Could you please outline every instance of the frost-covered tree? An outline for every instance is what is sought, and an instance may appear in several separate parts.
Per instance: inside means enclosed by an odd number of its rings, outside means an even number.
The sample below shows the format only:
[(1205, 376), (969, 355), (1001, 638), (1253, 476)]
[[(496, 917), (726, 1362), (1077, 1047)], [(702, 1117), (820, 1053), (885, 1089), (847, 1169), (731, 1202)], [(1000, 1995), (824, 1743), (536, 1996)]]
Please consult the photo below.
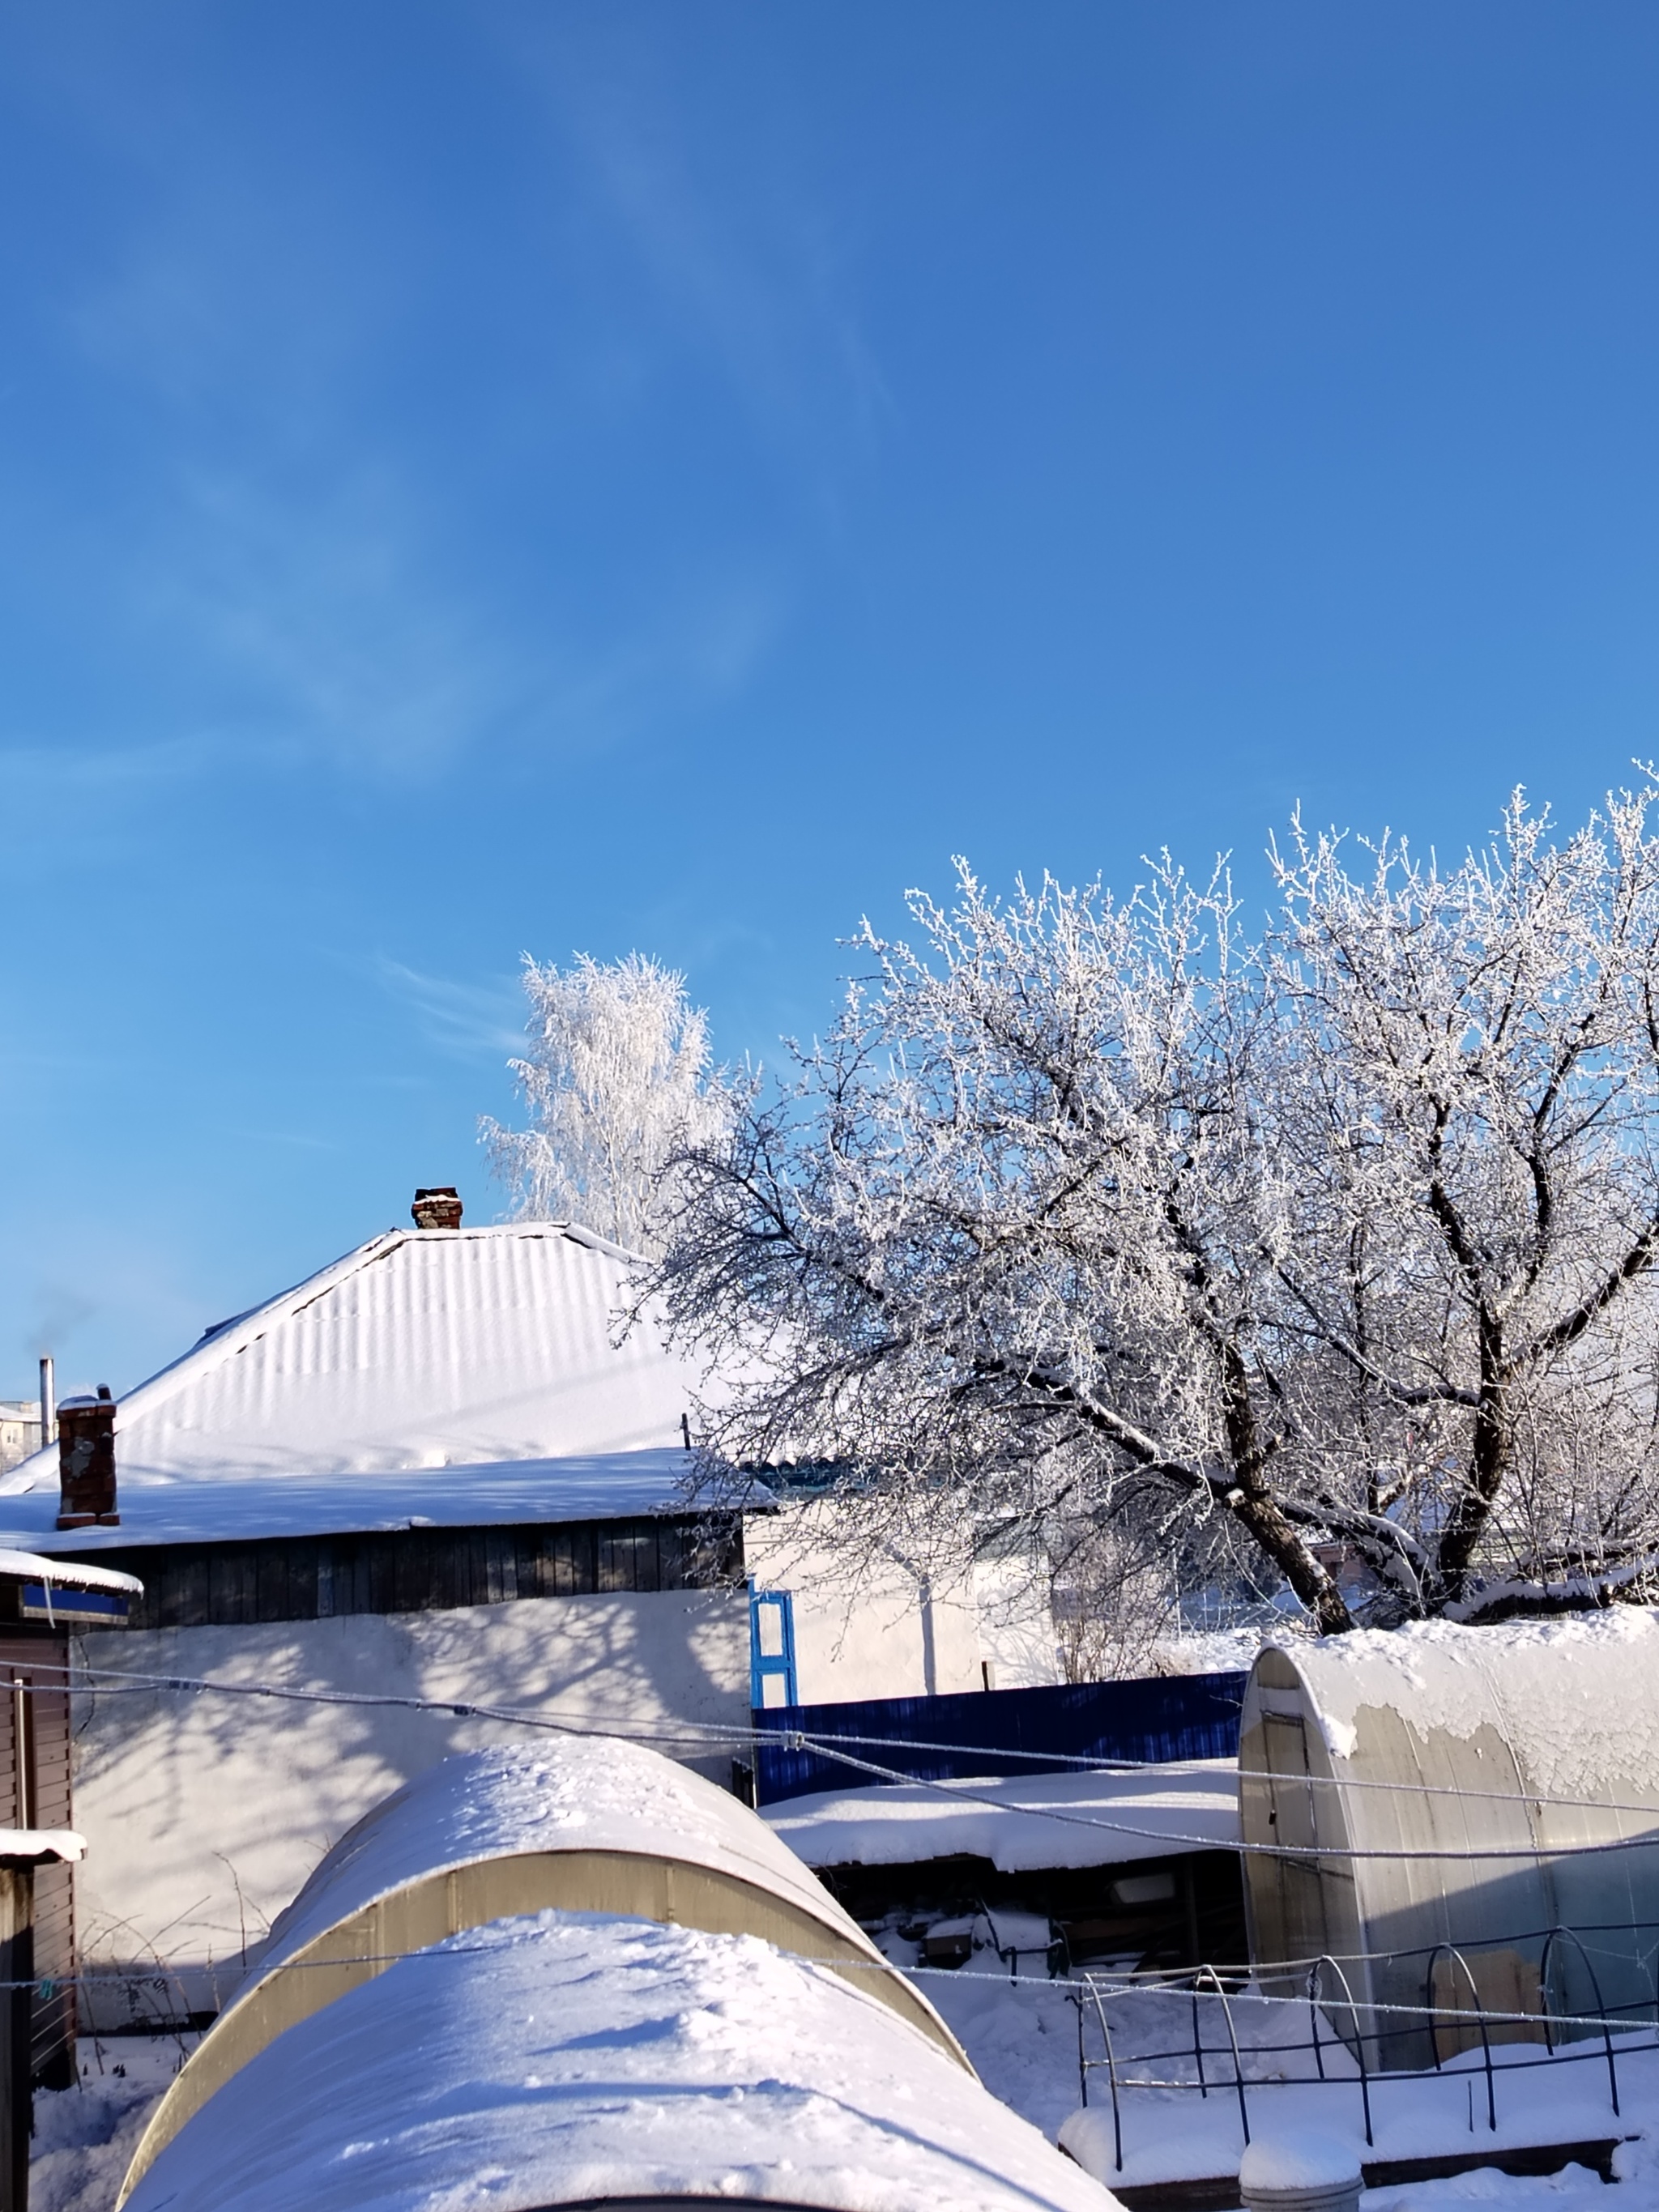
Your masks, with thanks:
[(1322, 1419), (1367, 1474), (1347, 1529), (1364, 1554), (1423, 1610), (1465, 1605), (1476, 1579), (1587, 1584), (1626, 1573), (1659, 1539), (1659, 1462), (1654, 1452), (1655, 1261), (1659, 1254), (1659, 847), (1647, 832), (1651, 790), (1610, 799), (1606, 813), (1561, 843), (1516, 797), (1493, 846), (1446, 872), (1387, 841), (1352, 875), (1336, 838), (1296, 836), (1291, 854), (1274, 857), (1285, 912), (1267, 952), (1286, 1025), (1274, 1144), (1295, 1203), (1285, 1210), (1275, 1270), (1338, 1400)]
[(1105, 1508), (1233, 1516), (1327, 1628), (1347, 1626), (1346, 1607), (1307, 1540), (1327, 1528), (1322, 1507), (1273, 1480), (1295, 1423), (1260, 1310), (1277, 1295), (1261, 1202), (1273, 1168), (1252, 1104), (1258, 1057), (1273, 1036), (1261, 964), (1243, 944), (1225, 880), (1196, 885), (1167, 862), (1128, 902), (1047, 884), (1000, 903), (963, 866), (955, 908), (911, 899), (926, 951), (862, 934), (873, 969), (823, 1043), (796, 1055), (795, 1080), (775, 1097), (753, 1089), (727, 1136), (688, 1152), (685, 1190), (658, 1285), (682, 1334), (744, 1366), (748, 1383), (708, 1422), (711, 1444), (739, 1463), (804, 1448), (844, 1466), (864, 1507), (847, 1525), (869, 1543), (896, 1531), (914, 1553), (959, 1546), (965, 1528)]
[(1176, 1631), (1178, 1621), (1177, 1563), (1146, 1532), (1112, 1518), (1071, 1520), (1060, 1516), (1050, 1535), (1050, 1581), (1053, 1622), (1062, 1679), (1069, 1682), (1109, 1681), (1139, 1673), (1154, 1659), (1161, 1640)]
[(1653, 1264), (1659, 1248), (1659, 847), (1646, 833), (1647, 793), (1621, 798), (1563, 844), (1516, 801), (1493, 847), (1444, 873), (1387, 844), (1351, 874), (1340, 840), (1298, 838), (1278, 865), (1283, 908), (1260, 943), (1246, 942), (1224, 878), (1195, 884), (1165, 860), (1129, 901), (1045, 885), (1000, 902), (963, 868), (952, 908), (913, 896), (917, 945), (860, 936), (870, 969), (823, 1043), (799, 1052), (781, 1088), (751, 1087), (718, 1138), (690, 1146), (657, 1285), (680, 1332), (747, 1376), (708, 1431), (729, 1464), (805, 1452), (839, 1467), (856, 1541), (951, 1550), (986, 1526), (1109, 1524), (1187, 1548), (1195, 1528), (1255, 1547), (1327, 1631), (1352, 1621), (1328, 1564), (1331, 1540), (1372, 1569), (1377, 1618), (1612, 1589), (1641, 1577), (1659, 1543)]
[(690, 1005), (684, 977), (636, 953), (607, 964), (581, 955), (565, 970), (525, 956), (522, 982), (530, 1003), (527, 1053), (509, 1063), (526, 1105), (529, 1126), (514, 1131), (485, 1116), (479, 1126), (495, 1173), (508, 1185), (516, 1218), (576, 1220), (636, 1252), (654, 1252), (663, 1206), (673, 1203), (675, 1176), (668, 1164), (684, 1149), (714, 1142), (725, 1125), (724, 1092), (712, 1071), (706, 1014)]

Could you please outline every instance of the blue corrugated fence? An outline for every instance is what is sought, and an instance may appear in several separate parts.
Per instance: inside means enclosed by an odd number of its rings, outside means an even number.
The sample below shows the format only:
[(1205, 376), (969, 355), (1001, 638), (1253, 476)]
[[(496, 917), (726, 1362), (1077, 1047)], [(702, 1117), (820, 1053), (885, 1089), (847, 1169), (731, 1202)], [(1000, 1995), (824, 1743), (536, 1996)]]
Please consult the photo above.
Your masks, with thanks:
[[(843, 1741), (852, 1755), (914, 1778), (931, 1780), (1064, 1771), (1074, 1758), (1153, 1762), (1237, 1756), (1245, 1675), (1226, 1673), (769, 1709), (753, 1713), (756, 1728)], [(757, 1795), (761, 1805), (827, 1790), (861, 1786), (878, 1780), (818, 1751), (761, 1743), (757, 1748)]]

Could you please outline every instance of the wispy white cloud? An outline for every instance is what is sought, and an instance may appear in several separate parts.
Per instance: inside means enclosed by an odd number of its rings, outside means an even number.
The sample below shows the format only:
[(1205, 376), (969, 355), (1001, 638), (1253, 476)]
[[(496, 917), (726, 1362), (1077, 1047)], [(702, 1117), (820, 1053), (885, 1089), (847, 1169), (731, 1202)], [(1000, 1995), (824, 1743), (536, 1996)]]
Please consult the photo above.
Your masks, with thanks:
[(240, 1139), (246, 1142), (274, 1146), (281, 1148), (337, 1153), (347, 1152), (350, 1148), (342, 1142), (301, 1132), (265, 1129), (242, 1129), (237, 1133)]
[(383, 955), (369, 964), (368, 974), (382, 990), (411, 1011), (426, 1041), (447, 1054), (470, 1060), (487, 1056), (504, 1060), (520, 1052), (525, 1043), (524, 1000), (516, 982), (473, 983), (429, 975)]
[(526, 702), (517, 725), (519, 732), (566, 755), (605, 750), (741, 692), (771, 646), (788, 612), (787, 594), (780, 579), (731, 571), (723, 577), (704, 577), (659, 602), (651, 620), (633, 625), (585, 657), (571, 653)]
[(95, 741), (82, 745), (21, 742), (0, 743), (0, 790), (8, 790), (15, 804), (24, 804), (31, 795), (78, 793), (99, 797), (188, 781), (221, 771), (234, 757), (245, 764), (251, 760), (279, 768), (294, 764), (300, 757), (296, 747), (276, 739), (256, 740), (220, 733), (204, 732), (125, 746)]
[[(94, 71), (59, 66), (54, 94), (98, 161), (123, 168), (131, 182), (118, 217), (57, 296), (61, 345), (143, 419), (143, 483), (126, 512), (143, 524), (99, 536), (111, 627), (159, 668), (160, 714), (202, 733), (131, 745), (79, 732), (80, 767), (13, 750), (16, 772), (97, 786), (215, 774), (232, 754), (283, 770), (323, 760), (351, 772), (427, 780), (489, 749), (528, 744), (552, 759), (660, 734), (744, 689), (793, 612), (794, 520), (748, 508), (727, 534), (723, 518), (686, 558), (660, 557), (592, 595), (569, 531), (548, 556), (490, 552), (487, 490), (454, 470), (466, 423), (440, 432), (376, 398), (418, 388), (404, 357), (430, 313), (431, 251), (414, 222), (392, 220), (346, 149), (325, 143), (313, 162), (281, 131), (240, 142), (232, 116), (191, 100), (120, 35)], [(527, 175), (551, 186), (560, 146), (573, 153), (617, 269), (640, 269), (683, 337), (674, 375), (700, 354), (740, 398), (760, 457), (791, 501), (834, 509), (837, 479), (888, 403), (854, 299), (847, 256), (804, 173), (762, 133), (744, 159), (772, 167), (752, 191), (708, 175), (708, 146), (672, 82), (599, 33), (579, 55), (558, 31), (512, 12), (479, 38), (514, 41), (515, 82), (553, 131), (516, 114)], [(634, 303), (557, 330), (561, 360), (593, 349), (637, 359), (639, 407), (664, 404), (657, 316)], [(573, 368), (571, 438), (591, 406), (595, 436), (620, 436), (614, 361), (590, 394)], [(482, 370), (460, 404), (489, 409), (493, 387)], [(557, 301), (570, 267), (542, 271)]]
[(729, 166), (730, 146), (711, 141), (711, 128), (657, 50), (630, 40), (625, 23), (603, 18), (509, 18), (497, 26), (586, 175), (593, 198), (685, 334), (719, 368), (760, 432), (816, 494), (851, 463), (866, 459), (877, 433), (898, 416), (856, 295), (854, 254), (791, 131), (759, 123), (744, 142), (738, 173)]
[(316, 501), (297, 501), (245, 473), (194, 467), (181, 509), (135, 556), (129, 586), (134, 623), (191, 675), (193, 731), (135, 744), (84, 732), (76, 744), (0, 731), (0, 787), (111, 796), (220, 775), (231, 768), (282, 775), (317, 763), (418, 782), (443, 774), (471, 752), (528, 744), (544, 758), (574, 757), (614, 749), (742, 692), (788, 616), (788, 592), (781, 578), (739, 564), (665, 589), (645, 611), (603, 635), (576, 637), (551, 617), (533, 634), (514, 629), (473, 595), (448, 584), (431, 553), (432, 526), (389, 471), (367, 471)]
[(162, 541), (149, 547), (135, 583), (143, 617), (153, 628), (182, 636), (214, 663), (236, 719), (352, 764), (418, 775), (445, 764), (462, 746), (494, 733), (532, 700), (542, 675), (520, 645), (503, 636), (484, 612), (433, 575), (427, 553), (428, 525), (391, 471), (361, 468), (318, 496), (295, 498), (249, 472), (192, 466), (180, 506)]

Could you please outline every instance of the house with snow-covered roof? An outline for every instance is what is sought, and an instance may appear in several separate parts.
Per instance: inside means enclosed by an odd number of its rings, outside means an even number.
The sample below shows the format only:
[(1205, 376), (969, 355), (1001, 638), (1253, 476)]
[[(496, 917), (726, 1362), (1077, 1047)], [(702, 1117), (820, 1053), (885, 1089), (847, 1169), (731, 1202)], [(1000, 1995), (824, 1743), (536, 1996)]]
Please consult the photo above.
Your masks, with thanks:
[[(240, 1961), (332, 1841), (387, 1789), (454, 1750), (524, 1734), (451, 1709), (486, 1705), (642, 1735), (726, 1781), (744, 1744), (750, 1695), (749, 1619), (740, 1534), (691, 1509), (683, 1494), (691, 1376), (647, 1322), (623, 1335), (629, 1255), (576, 1226), (540, 1224), (392, 1231), (204, 1337), (179, 1360), (112, 1407), (116, 1517), (62, 1528), (59, 1453), (43, 1450), (0, 1481), (0, 1543), (118, 1567), (144, 1582), (125, 1632), (77, 1639), (88, 1683), (77, 1718), (76, 1813), (93, 1845), (76, 1902), (82, 1958), (106, 1967), (180, 1966), (179, 1993), (143, 1999), (191, 2013), (216, 2009), (220, 1970)], [(183, 1697), (155, 1680), (216, 1680), (221, 1692)]]
[[(75, 1410), (73, 1421), (108, 1428), (113, 1517), (63, 1513), (61, 1451), (52, 1446), (0, 1480), (0, 1543), (110, 1565), (143, 1583), (125, 1632), (78, 1638), (87, 1679), (78, 1723), (77, 1817), (94, 1846), (77, 1903), (83, 1954), (152, 1983), (157, 1958), (179, 1969), (178, 2009), (204, 2013), (331, 1842), (386, 1791), (451, 1752), (522, 1737), (525, 1723), (482, 1717), (485, 1706), (543, 1724), (601, 1729), (647, 1740), (725, 1783), (745, 1752), (750, 1702), (770, 1702), (777, 1679), (755, 1649), (787, 1614), (792, 1698), (977, 1686), (989, 1674), (976, 1649), (971, 1603), (918, 1594), (906, 1580), (857, 1593), (775, 1584), (772, 1503), (763, 1488), (744, 1525), (699, 1509), (690, 1492), (690, 1408), (719, 1387), (675, 1354), (648, 1312), (628, 1327), (633, 1256), (578, 1225), (541, 1222), (465, 1228), (453, 1195), (258, 1307), (210, 1328), (192, 1349), (118, 1401)], [(179, 1680), (213, 1680), (212, 1692), (182, 1695)]]

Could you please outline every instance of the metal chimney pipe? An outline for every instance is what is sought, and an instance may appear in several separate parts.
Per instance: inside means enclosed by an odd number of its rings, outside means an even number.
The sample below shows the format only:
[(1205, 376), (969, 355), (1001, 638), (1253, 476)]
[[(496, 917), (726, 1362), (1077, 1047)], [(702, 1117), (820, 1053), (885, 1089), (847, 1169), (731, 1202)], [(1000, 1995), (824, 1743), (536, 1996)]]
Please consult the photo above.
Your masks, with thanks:
[(52, 1355), (42, 1355), (40, 1360), (40, 1447), (46, 1449), (54, 1441), (56, 1430), (55, 1370)]

